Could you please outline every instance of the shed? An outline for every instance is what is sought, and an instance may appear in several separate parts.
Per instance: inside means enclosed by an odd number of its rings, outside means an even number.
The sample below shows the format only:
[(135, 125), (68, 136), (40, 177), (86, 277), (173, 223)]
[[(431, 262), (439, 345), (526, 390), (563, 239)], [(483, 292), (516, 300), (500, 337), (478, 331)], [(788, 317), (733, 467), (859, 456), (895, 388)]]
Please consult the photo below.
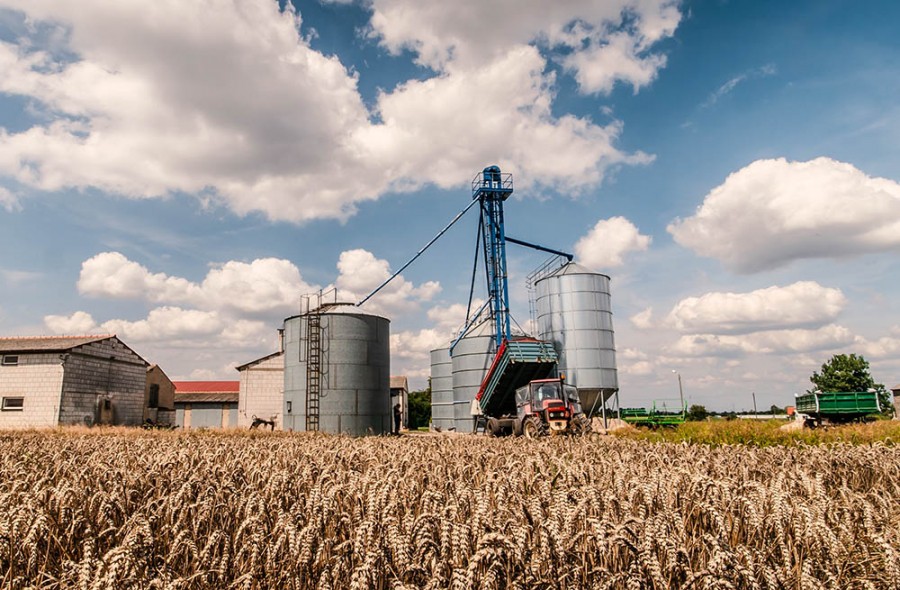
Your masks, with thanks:
[(174, 401), (176, 416), (176, 425), (185, 429), (210, 428), (230, 428), (237, 427), (239, 389), (240, 381), (175, 381)]
[(274, 421), (275, 427), (280, 430), (283, 426), (284, 387), (284, 351), (270, 354), (240, 366), (236, 367), (240, 375), (240, 392), (238, 406), (238, 427), (250, 427), (255, 417), (260, 419)]
[(401, 410), (401, 425), (404, 429), (408, 427), (409, 412), (408, 403), (408, 380), (406, 376), (390, 376), (390, 385), (391, 405), (392, 409), (396, 404), (400, 404)]
[(0, 337), (0, 428), (25, 428), (104, 424), (139, 425), (143, 418), (147, 362), (115, 336), (106, 335), (20, 337)]
[(147, 369), (144, 412), (143, 417), (144, 422), (149, 421), (161, 425), (173, 425), (175, 421), (174, 393), (175, 385), (158, 365), (152, 364)]

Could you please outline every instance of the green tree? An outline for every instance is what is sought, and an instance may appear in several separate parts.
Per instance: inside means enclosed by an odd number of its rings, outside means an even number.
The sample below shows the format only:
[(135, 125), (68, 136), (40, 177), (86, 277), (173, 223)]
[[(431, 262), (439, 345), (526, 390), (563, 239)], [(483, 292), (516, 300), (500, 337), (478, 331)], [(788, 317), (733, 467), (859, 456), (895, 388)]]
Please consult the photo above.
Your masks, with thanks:
[(704, 421), (710, 415), (704, 405), (695, 404), (690, 406), (687, 412), (686, 417), (687, 421)]
[(416, 429), (422, 427), (428, 427), (431, 419), (431, 390), (430, 387), (424, 390), (411, 392), (408, 395), (408, 404), (409, 410), (408, 425), (409, 429)]
[(869, 364), (861, 355), (851, 354), (834, 354), (831, 359), (822, 365), (820, 373), (815, 371), (809, 380), (816, 386), (808, 392), (811, 393), (817, 390), (824, 392), (859, 392), (874, 389), (878, 394), (880, 403), (884, 413), (889, 414), (892, 408), (890, 393), (883, 384), (876, 383), (870, 373)]
[(785, 414), (785, 409), (773, 404), (770, 408), (770, 413), (773, 415)]

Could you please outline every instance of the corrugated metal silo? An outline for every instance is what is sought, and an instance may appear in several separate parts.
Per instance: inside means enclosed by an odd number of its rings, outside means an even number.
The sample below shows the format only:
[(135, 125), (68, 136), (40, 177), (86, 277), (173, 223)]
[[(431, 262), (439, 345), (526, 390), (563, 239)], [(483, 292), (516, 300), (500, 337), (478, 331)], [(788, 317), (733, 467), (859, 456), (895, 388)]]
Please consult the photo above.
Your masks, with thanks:
[(618, 390), (609, 277), (589, 270), (578, 264), (570, 262), (551, 274), (537, 280), (535, 284), (538, 330), (540, 339), (553, 342), (559, 356), (559, 371), (565, 375), (568, 382), (578, 388), (585, 411), (598, 408)]
[(452, 373), (454, 412), (454, 426), (458, 432), (471, 432), (473, 425), (471, 410), (471, 403), (477, 394), (481, 384), (493, 360), (495, 349), (495, 338), (492, 321), (486, 321), (471, 329), (466, 336), (457, 343), (452, 353)]
[(307, 430), (307, 381), (308, 369), (315, 366), (315, 352), (311, 353), (311, 346), (315, 349), (315, 338), (310, 339), (311, 327), (319, 322), (319, 431), (355, 435), (387, 433), (391, 431), (389, 319), (359, 312), (356, 307), (347, 303), (322, 307), (285, 320), (285, 391), (284, 429), (299, 431)]
[(430, 351), (431, 361), (432, 425), (444, 430), (454, 426), (453, 382), (452, 377), (452, 364), (448, 348), (443, 348)]

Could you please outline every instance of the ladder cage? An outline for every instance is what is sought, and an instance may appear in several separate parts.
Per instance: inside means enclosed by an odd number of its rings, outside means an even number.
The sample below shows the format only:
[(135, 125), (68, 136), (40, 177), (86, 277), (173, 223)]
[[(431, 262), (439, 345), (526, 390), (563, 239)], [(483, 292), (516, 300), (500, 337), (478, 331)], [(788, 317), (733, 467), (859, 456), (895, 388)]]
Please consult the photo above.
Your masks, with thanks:
[(307, 315), (307, 333), (306, 350), (307, 354), (306, 375), (306, 431), (319, 431), (319, 419), (321, 384), (322, 331), (321, 326), (321, 314), (313, 312)]

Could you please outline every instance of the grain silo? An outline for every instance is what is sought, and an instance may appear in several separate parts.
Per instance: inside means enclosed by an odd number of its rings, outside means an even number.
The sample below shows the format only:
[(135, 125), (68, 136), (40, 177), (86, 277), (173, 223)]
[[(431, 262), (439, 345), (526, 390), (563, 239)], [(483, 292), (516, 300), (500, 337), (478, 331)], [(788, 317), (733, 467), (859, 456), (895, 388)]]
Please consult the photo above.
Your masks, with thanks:
[(284, 323), (285, 356), (284, 389), (284, 429), (297, 431), (314, 430), (355, 435), (387, 433), (391, 430), (389, 320), (383, 317), (362, 313), (353, 304), (329, 304), (312, 309), (303, 314), (287, 318)]
[(457, 342), (451, 353), (454, 414), (454, 426), (458, 432), (471, 432), (473, 427), (471, 403), (477, 394), (494, 357), (495, 349), (495, 338), (492, 321), (488, 320), (472, 328), (466, 336)]
[(442, 430), (446, 430), (454, 426), (453, 382), (452, 377), (452, 364), (448, 348), (442, 348), (431, 351), (431, 391), (432, 425)]
[(618, 391), (618, 386), (610, 292), (610, 277), (591, 271), (571, 261), (552, 273), (539, 279), (535, 282), (538, 333), (540, 339), (553, 342), (559, 356), (559, 371), (566, 376), (566, 380), (577, 388), (585, 411), (598, 413), (605, 408), (606, 401)]

